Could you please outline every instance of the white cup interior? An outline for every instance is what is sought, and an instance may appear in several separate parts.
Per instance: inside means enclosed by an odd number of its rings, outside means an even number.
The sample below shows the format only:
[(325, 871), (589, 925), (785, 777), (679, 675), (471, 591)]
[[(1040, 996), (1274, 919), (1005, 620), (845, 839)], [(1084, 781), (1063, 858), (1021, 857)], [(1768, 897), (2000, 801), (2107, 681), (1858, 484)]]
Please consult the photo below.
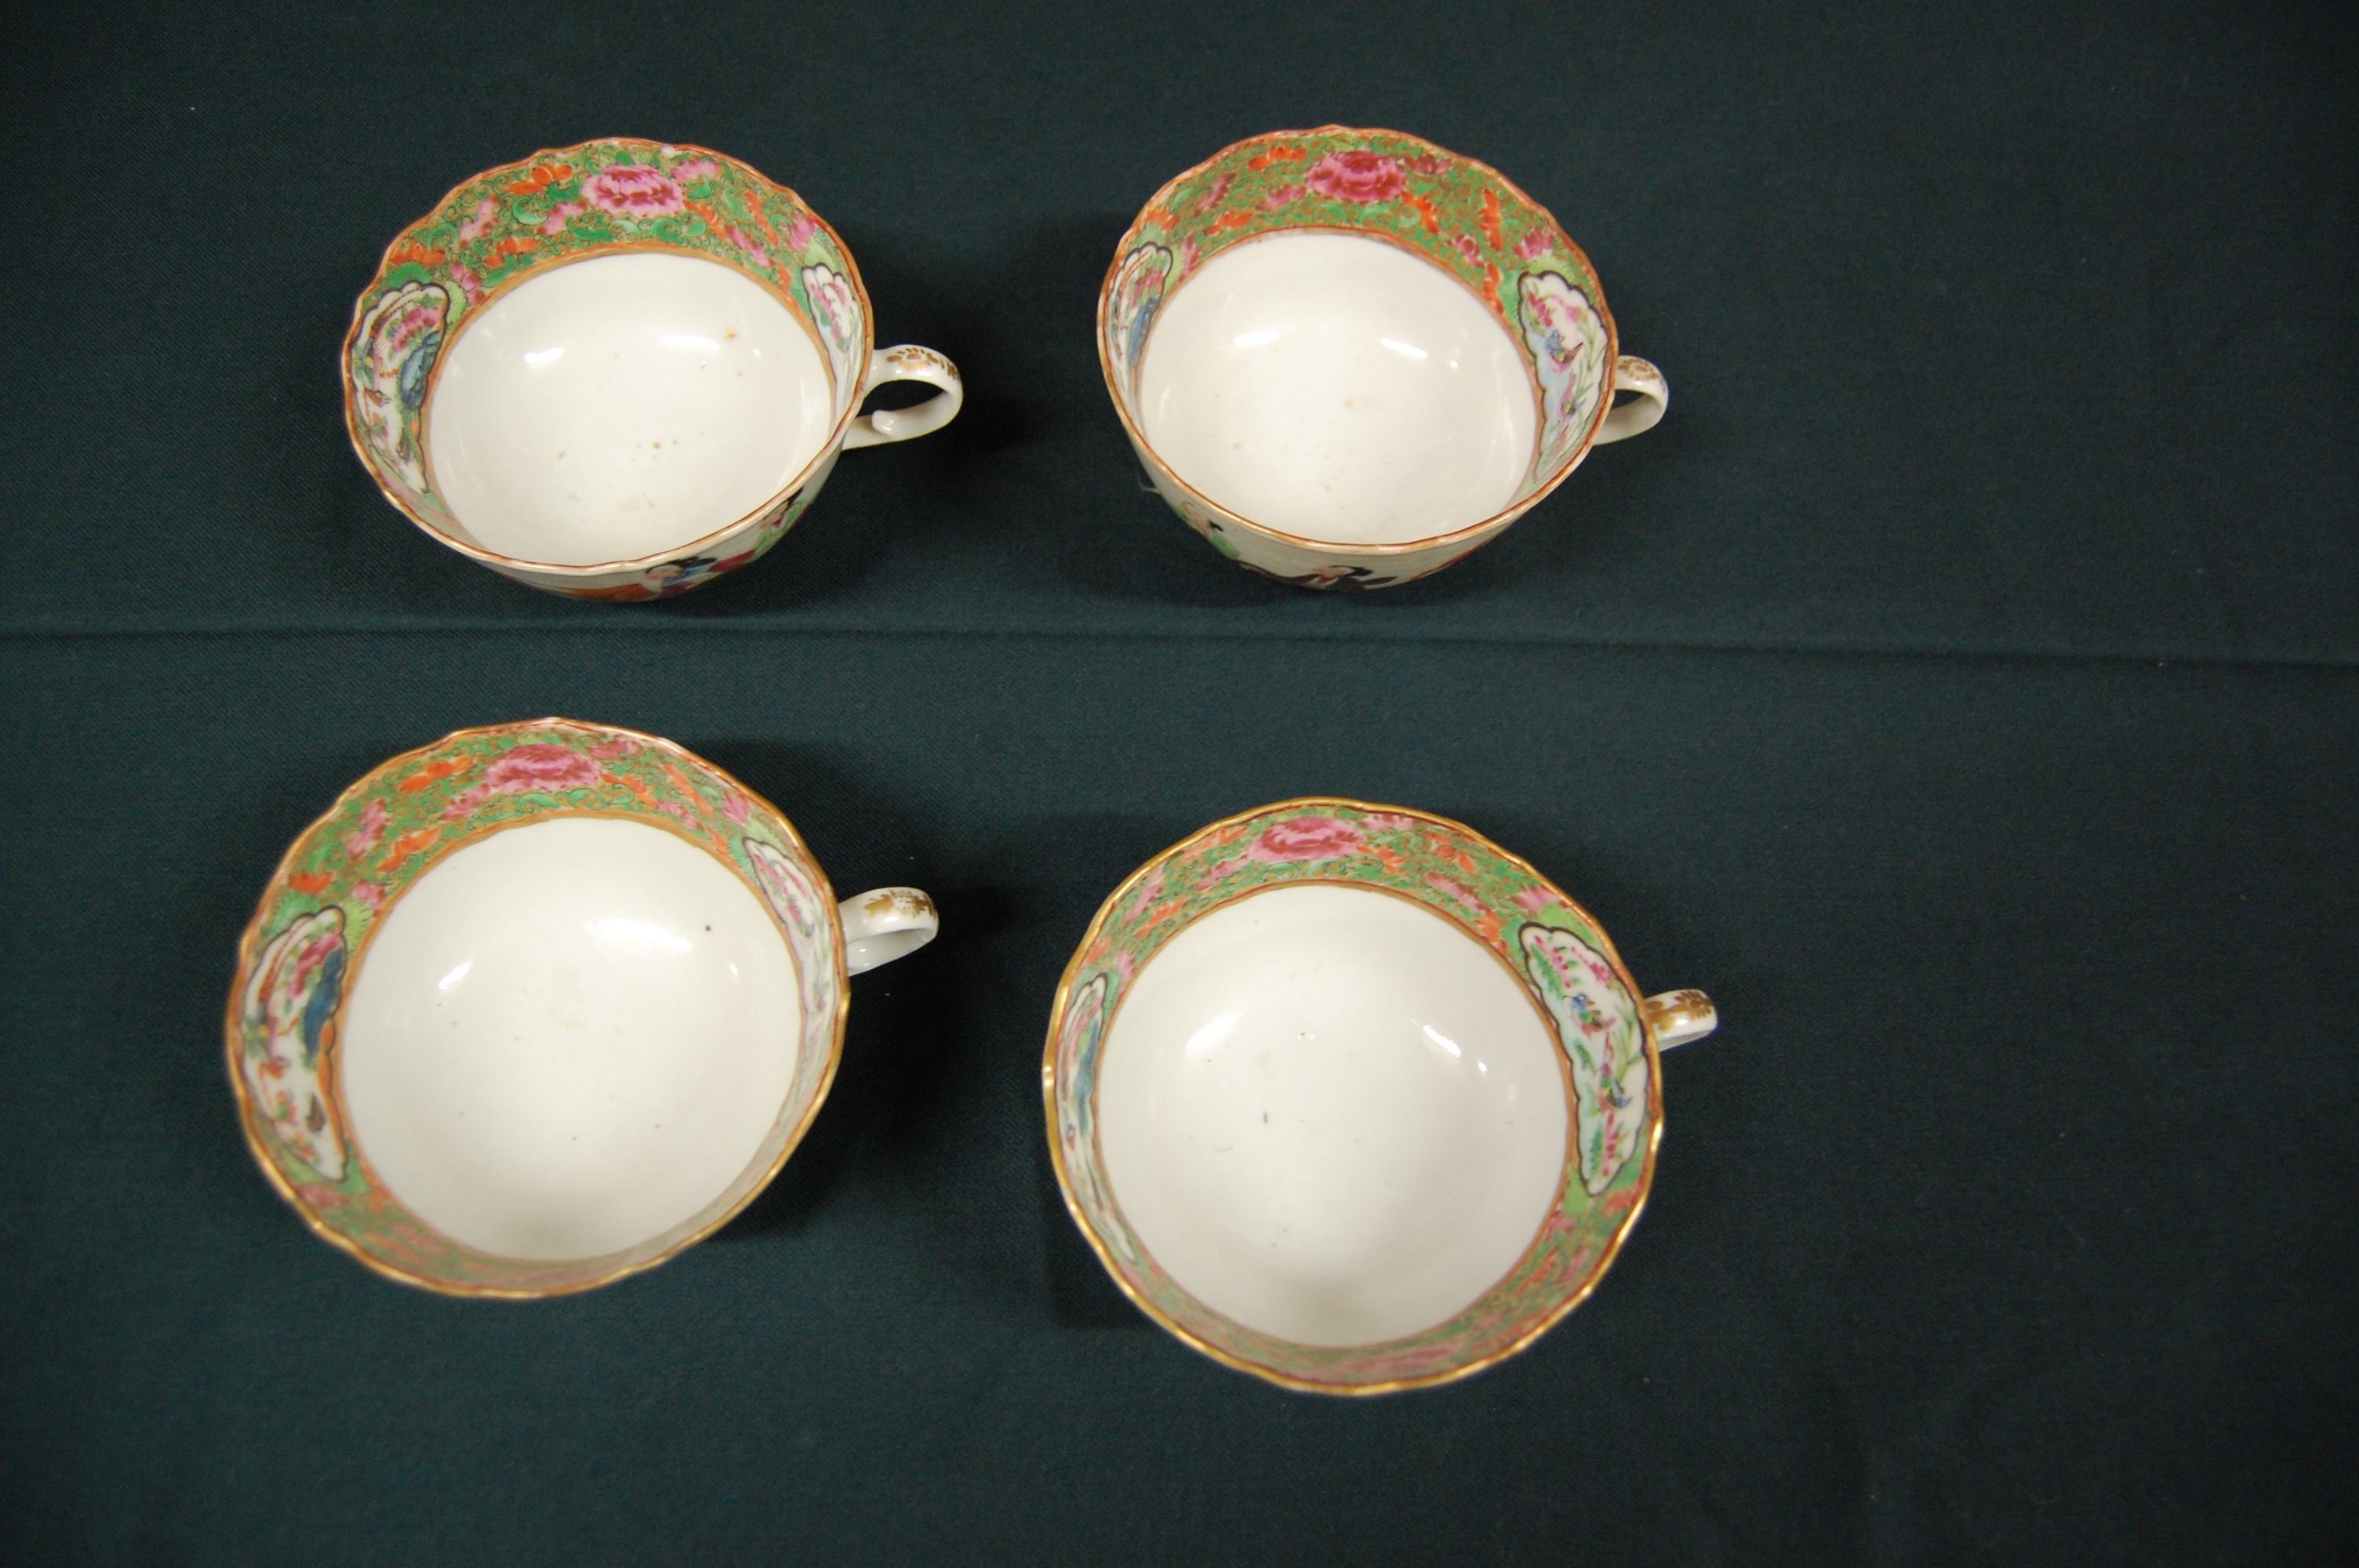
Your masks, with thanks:
[(461, 849), (418, 878), (374, 932), (350, 994), (340, 1050), (342, 1093), (355, 1142), (393, 1195), (417, 1217), (455, 1240), (496, 1255), (554, 1261), (602, 1257), (658, 1237), (718, 1200), (753, 1161), (785, 1105), (799, 1055), (800, 1007), (794, 957), (757, 894), (710, 854), (652, 825), (560, 816), (503, 830)]
[(1095, 1099), (1098, 1139), (1108, 1185), (1136, 1236), (1174, 1281), (1206, 1305), (1251, 1328), (1304, 1344), (1347, 1346), (1399, 1338), (1447, 1321), (1497, 1284), (1532, 1242), (1555, 1203), (1568, 1153), (1566, 1096), (1558, 1049), (1527, 990), (1486, 947), (1430, 909), (1379, 891), (1332, 884), (1294, 884), (1252, 895), (1199, 918), (1158, 952), (1133, 980), (1103, 1044)]
[(582, 567), (671, 552), (756, 512), (823, 449), (836, 411), (821, 349), (786, 305), (754, 278), (713, 260), (661, 253), (622, 253), (568, 263), (529, 278), (468, 318), (444, 356), (424, 420), (435, 488), (469, 536), (483, 548), (525, 562)]
[(1162, 306), (1145, 350), (1136, 414), (1148, 445), (1189, 485), (1239, 516), (1284, 533), (1333, 544), (1402, 544), (1455, 532), (1509, 508), (1528, 475), (1535, 455), (1538, 407), (1524, 358), (1502, 323), (1443, 268), (1382, 240), (1326, 232), (1279, 232), (1229, 248), (1204, 264)]

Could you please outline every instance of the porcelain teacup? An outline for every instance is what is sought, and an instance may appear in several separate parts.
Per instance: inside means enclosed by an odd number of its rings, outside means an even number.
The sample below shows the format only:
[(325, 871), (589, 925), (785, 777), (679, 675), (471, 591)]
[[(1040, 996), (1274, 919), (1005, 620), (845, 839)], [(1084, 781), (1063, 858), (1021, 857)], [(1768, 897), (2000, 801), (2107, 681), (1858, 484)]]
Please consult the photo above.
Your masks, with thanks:
[(1654, 365), (1619, 352), (1614, 327), (1591, 263), (1548, 212), (1491, 168), (1401, 133), (1330, 126), (1241, 141), (1168, 183), (1147, 205), (1120, 243), (1099, 299), (1099, 356), (1116, 409), (1150, 480), (1173, 509), (1223, 554), (1257, 572), (1301, 586), (1349, 589), (1390, 586), (1440, 569), (1496, 535), (1558, 486), (1594, 446), (1640, 433), (1661, 418), (1669, 390)]
[(929, 899), (911, 888), (885, 888), (840, 903), (790, 822), (727, 773), (669, 741), (632, 731), (554, 719), (462, 731), (386, 762), (359, 780), (288, 849), (244, 935), (225, 1022), (229, 1075), (248, 1144), (266, 1175), (317, 1233), (383, 1275), (444, 1293), (527, 1298), (588, 1289), (660, 1262), (723, 1224), (773, 1178), (813, 1119), (836, 1072), (849, 1003), (847, 978), (930, 941), (939, 923)]
[(1642, 998), (1602, 925), (1531, 866), (1462, 824), (1418, 811), (1328, 798), (1269, 806), (1210, 826), (1142, 866), (1104, 902), (1065, 973), (1054, 1004), (1042, 1072), (1052, 1159), (1069, 1209), (1119, 1287), (1160, 1325), (1212, 1358), (1291, 1389), (1362, 1395), (1442, 1382), (1479, 1370), (1526, 1346), (1588, 1294), (1614, 1256), (1647, 1198), (1662, 1125), (1658, 1052), (1712, 1032), (1717, 1016), (1701, 991)]
[[(909, 344), (874, 351), (869, 298), (842, 239), (796, 195), (741, 162), (701, 147), (614, 137), (538, 154), (472, 178), (395, 240), (356, 305), (342, 362), (348, 426), (355, 449), (390, 502), (432, 537), (522, 583), (575, 598), (632, 600), (678, 594), (757, 557), (774, 546), (816, 496), (842, 449), (908, 438), (940, 427), (961, 406), (960, 373), (942, 354)], [(933, 384), (938, 395), (913, 408), (857, 416), (869, 391), (904, 379)]]

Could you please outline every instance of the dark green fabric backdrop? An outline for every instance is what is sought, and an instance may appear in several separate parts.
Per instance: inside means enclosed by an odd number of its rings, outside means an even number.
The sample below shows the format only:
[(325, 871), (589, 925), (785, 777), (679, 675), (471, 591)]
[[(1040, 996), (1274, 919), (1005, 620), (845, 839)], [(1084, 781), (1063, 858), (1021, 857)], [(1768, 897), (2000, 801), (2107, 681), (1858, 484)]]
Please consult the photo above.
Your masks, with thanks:
[[(32, 1563), (1495, 1563), (2335, 1562), (2359, 1557), (2359, 1355), (2352, 1348), (2359, 1141), (2359, 24), (2322, 5), (1658, 6), (1490, 9), (846, 5), (12, 8), (0, 44), (9, 240), (0, 250), (0, 688), (15, 797), (0, 858), (0, 1560)], [(1453, 814), (1530, 858), (1603, 917), (1642, 982), (1712, 989), (1724, 1029), (1666, 1065), (1667, 1134), (1649, 1210), (1598, 1295), (1528, 1353), (1458, 1387), (1369, 1402), (1289, 1396), (1194, 1357), (1120, 1299), (1063, 1215), (1040, 1130), (1037, 1060), (1054, 981), (1100, 897), (1143, 858), (1219, 815), (1322, 791)], [(940, 899), (942, 940), (861, 982), (837, 1090), (781, 1180), (731, 1227), (662, 1269), (583, 1298), (510, 1306), (448, 1301), (385, 1283), (310, 1238), (251, 1166), (233, 1119), (217, 1032), (236, 935), (282, 846), (360, 772), (451, 728), (553, 713), (660, 731), (739, 772), (796, 818), (840, 888), (913, 881)], [(608, 133), (712, 145), (798, 188), (853, 246), (888, 341), (940, 347), (967, 372), (967, 412), (940, 437), (848, 457), (806, 523), (759, 566), (675, 603), (629, 611), (540, 598), (431, 545), (377, 499), (343, 438), (333, 362), (353, 297), (394, 232), (479, 168)], [(1554, 211), (1596, 261), (1627, 347), (1663, 365), (1676, 395), (1659, 430), (1603, 452), (1503, 541), (1426, 584), (1356, 600), (1286, 590), (1225, 565), (1144, 493), (1097, 374), (1088, 324), (1115, 238), (1161, 180), (1243, 135), (1332, 121), (1401, 127), (1498, 166)]]

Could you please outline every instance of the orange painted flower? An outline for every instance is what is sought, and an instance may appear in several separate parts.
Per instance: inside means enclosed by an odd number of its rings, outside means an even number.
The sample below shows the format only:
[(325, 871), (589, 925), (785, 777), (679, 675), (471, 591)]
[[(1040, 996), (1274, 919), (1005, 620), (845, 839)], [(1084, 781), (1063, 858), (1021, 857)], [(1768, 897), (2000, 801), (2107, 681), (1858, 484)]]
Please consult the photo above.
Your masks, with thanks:
[(570, 165), (545, 163), (536, 165), (524, 178), (509, 185), (507, 189), (513, 194), (525, 195), (537, 194), (571, 178), (573, 171)]
[(405, 794), (414, 794), (428, 788), (435, 783), (468, 772), (474, 764), (474, 759), (462, 756), (452, 756), (429, 762), (401, 779), (397, 787)]
[(380, 869), (383, 873), (390, 874), (414, 856), (430, 845), (443, 831), (439, 825), (403, 835), (389, 847), (386, 858)]

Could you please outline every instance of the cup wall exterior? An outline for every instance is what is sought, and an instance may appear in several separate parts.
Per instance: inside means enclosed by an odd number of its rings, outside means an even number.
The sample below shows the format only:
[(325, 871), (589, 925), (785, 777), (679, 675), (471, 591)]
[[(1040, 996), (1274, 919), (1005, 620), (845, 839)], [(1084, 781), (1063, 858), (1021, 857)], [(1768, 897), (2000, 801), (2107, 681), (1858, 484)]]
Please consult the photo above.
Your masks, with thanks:
[(1473, 529), (1434, 544), (1410, 548), (1375, 549), (1328, 545), (1289, 537), (1248, 524), (1190, 488), (1140, 437), (1131, 436), (1132, 448), (1157, 492), (1178, 517), (1224, 557), (1256, 574), (1293, 586), (1348, 592), (1395, 587), (1437, 572), (1492, 541), (1538, 502), (1537, 497), (1519, 503)]
[(629, 603), (678, 596), (763, 557), (783, 539), (820, 493), (841, 455), (840, 446), (832, 445), (803, 476), (799, 488), (762, 513), (701, 544), (697, 552), (648, 566), (583, 571), (560, 569), (503, 560), (484, 562), (501, 575), (537, 589), (572, 599)]

